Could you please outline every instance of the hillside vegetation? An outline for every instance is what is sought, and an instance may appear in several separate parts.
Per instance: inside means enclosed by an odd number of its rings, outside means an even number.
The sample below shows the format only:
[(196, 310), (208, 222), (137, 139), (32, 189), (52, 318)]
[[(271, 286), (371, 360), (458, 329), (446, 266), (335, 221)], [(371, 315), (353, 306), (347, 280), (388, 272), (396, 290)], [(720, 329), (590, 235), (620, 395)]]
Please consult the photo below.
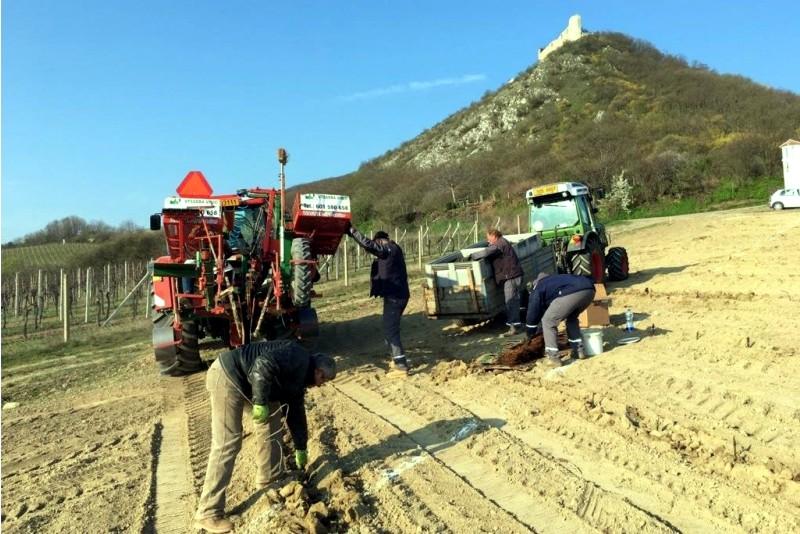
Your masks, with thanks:
[(472, 105), (456, 113), (396, 149), (366, 163), (352, 174), (304, 185), (301, 189), (352, 195), (355, 218), (400, 224), (443, 212), (467, 200), (487, 199), (482, 210), (499, 210), (509, 198), (521, 204), (524, 191), (537, 183), (572, 179), (607, 188), (622, 175), (630, 188), (631, 208), (689, 200), (701, 205), (722, 189), (737, 197), (736, 189), (761, 190), (753, 184), (772, 184), (781, 173), (779, 143), (800, 134), (800, 95), (771, 89), (739, 76), (721, 75), (704, 66), (662, 53), (649, 44), (617, 33), (596, 33), (569, 44)]

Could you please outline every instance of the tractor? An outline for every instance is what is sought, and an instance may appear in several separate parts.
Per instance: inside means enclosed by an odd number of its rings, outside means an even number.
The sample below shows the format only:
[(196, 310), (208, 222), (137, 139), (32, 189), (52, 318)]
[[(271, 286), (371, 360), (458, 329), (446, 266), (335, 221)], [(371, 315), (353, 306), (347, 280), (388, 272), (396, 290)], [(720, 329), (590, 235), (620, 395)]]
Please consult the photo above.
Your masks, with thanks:
[(213, 195), (213, 189), (200, 171), (190, 171), (176, 189), (177, 195), (166, 198), (161, 212), (150, 216), (150, 229), (164, 231), (168, 254), (150, 262), (148, 267), (153, 283), (153, 342), (156, 361), (162, 375), (179, 376), (205, 369), (207, 364), (200, 357), (198, 340), (207, 336), (219, 339), (231, 349), (258, 339), (303, 338), (316, 335), (318, 330), (317, 314), (311, 304), (313, 285), (319, 278), (317, 257), (335, 252), (351, 218), (349, 196), (296, 193), (292, 213), (285, 209), (285, 166), (289, 157), (283, 148), (277, 152), (280, 168), (280, 190), (260, 188), (240, 189), (234, 194)]
[(609, 241), (604, 225), (597, 221), (596, 216), (598, 210), (593, 203), (595, 194), (600, 199), (603, 195), (602, 189), (595, 190), (594, 194), (586, 184), (571, 182), (561, 182), (534, 187), (526, 192), (526, 199), (529, 206), (529, 231), (537, 233), (545, 244), (553, 247), (558, 272), (589, 276), (597, 283), (602, 283), (606, 278), (610, 281), (618, 281), (627, 279), (629, 274), (628, 255), (623, 247), (608, 247)]

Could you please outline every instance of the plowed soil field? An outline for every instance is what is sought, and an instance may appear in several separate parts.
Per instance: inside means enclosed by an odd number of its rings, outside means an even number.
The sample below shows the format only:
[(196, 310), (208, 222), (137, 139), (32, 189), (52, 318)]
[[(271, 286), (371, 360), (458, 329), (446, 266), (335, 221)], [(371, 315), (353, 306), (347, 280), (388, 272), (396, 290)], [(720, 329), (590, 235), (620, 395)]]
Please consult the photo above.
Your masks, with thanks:
[[(389, 379), (378, 302), (368, 298), (366, 273), (356, 275), (347, 289), (341, 281), (319, 284), (318, 314), (324, 323), (312, 348), (331, 352), (341, 365), (336, 381), (309, 392), (310, 466), (302, 485), (287, 481), (266, 492), (254, 490), (253, 441), (247, 432), (227, 502), (239, 532), (283, 531), (430, 532), (800, 532), (800, 363), (797, 324), (800, 307), (800, 212), (750, 209), (630, 222), (611, 229), (614, 243), (628, 248), (632, 273), (628, 282), (609, 284), (613, 325), (605, 329), (605, 353), (552, 371), (535, 364), (512, 370), (485, 370), (473, 362), (481, 354), (501, 352), (509, 340), (499, 337), (503, 325), (488, 324), (465, 328), (423, 317), (419, 271), (412, 270), (412, 298), (402, 324), (404, 343), (416, 371), (406, 379)], [(202, 374), (171, 382), (151, 378), (147, 341), (127, 353), (129, 363), (111, 385), (102, 381), (74, 392), (50, 393), (3, 414), (3, 531), (187, 531), (205, 466), (208, 443), (208, 413)], [(6, 388), (65, 371), (45, 366), (3, 373), (4, 397)], [(634, 310), (640, 342), (621, 345), (624, 308)]]

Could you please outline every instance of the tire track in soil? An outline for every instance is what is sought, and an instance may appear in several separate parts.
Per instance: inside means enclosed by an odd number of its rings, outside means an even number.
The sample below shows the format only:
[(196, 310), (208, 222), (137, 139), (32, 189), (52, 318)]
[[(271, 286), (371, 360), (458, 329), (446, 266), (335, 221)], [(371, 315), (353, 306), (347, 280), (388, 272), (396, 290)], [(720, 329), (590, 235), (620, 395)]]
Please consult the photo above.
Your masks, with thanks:
[[(338, 387), (330, 387), (334, 394), (326, 394), (319, 406), (324, 409), (312, 411), (315, 426), (322, 426), (321, 436), (318, 443), (333, 469), (341, 468), (355, 480), (369, 509), (357, 522), (362, 528), (368, 525), (370, 531), (389, 532), (478, 532), (497, 531), (498, 527), (504, 532), (531, 532), (531, 528), (519, 522), (468, 483), (396, 426), (342, 391)], [(326, 486), (329, 476), (321, 476), (320, 486)]]
[(151, 485), (143, 522), (142, 533), (183, 533), (189, 531), (198, 496), (203, 483), (210, 445), (210, 408), (205, 388), (205, 373), (197, 373), (178, 379), (162, 379), (163, 415), (156, 423), (153, 432)]
[(191, 517), (195, 502), (190, 473), (187, 411), (185, 407), (185, 388), (189, 377), (183, 379), (180, 388), (172, 380), (161, 382), (164, 400), (164, 414), (154, 429), (153, 471), (154, 482), (151, 486), (151, 494), (152, 506), (148, 506), (149, 515), (144, 524), (143, 533), (183, 533), (191, 523)]
[(185, 411), (187, 417), (188, 439), (188, 448), (190, 468), (190, 479), (196, 495), (200, 494), (203, 485), (211, 443), (211, 416), (209, 398), (205, 386), (206, 373), (196, 373), (182, 379)]
[[(374, 414), (413, 438), (414, 442), (469, 486), (530, 529), (545, 532), (555, 529), (572, 531), (601, 530), (642, 530), (646, 532), (670, 532), (678, 530), (667, 521), (606, 490), (544, 455), (520, 440), (481, 419), (462, 407), (406, 382), (397, 386), (360, 379), (338, 382), (336, 388)], [(452, 435), (437, 429), (443, 420), (470, 421), (474, 428), (483, 427), (483, 431), (475, 432), (461, 440), (454, 440)]]
[[(479, 399), (470, 394), (476, 386), (470, 377), (460, 388), (450, 387), (446, 397), (480, 414), (508, 414), (510, 424), (503, 429), (532, 446), (550, 450), (590, 477), (605, 480), (604, 485), (640, 506), (668, 519), (680, 528), (690, 531), (724, 531), (761, 525), (777, 531), (795, 531), (800, 525), (797, 518), (775, 504), (774, 492), (779, 488), (762, 481), (763, 471), (746, 466), (726, 467), (711, 454), (695, 458), (691, 449), (702, 446), (703, 436), (698, 437), (690, 427), (672, 427), (681, 433), (679, 443), (672, 440), (673, 432), (666, 430), (656, 439), (647, 429), (649, 422), (658, 419), (650, 410), (658, 409), (640, 398), (635, 401), (642, 420), (635, 429), (625, 416), (626, 403), (612, 399), (611, 388), (604, 388), (602, 381), (595, 386), (606, 391), (595, 394), (580, 383), (543, 383), (524, 375), (513, 380), (498, 376), (496, 387)], [(536, 420), (531, 421), (527, 411), (514, 408), (525, 404), (536, 407)], [(672, 413), (672, 417), (681, 420), (680, 414)], [(662, 421), (669, 421), (666, 411)], [(792, 501), (789, 492), (783, 497)], [(693, 443), (690, 448), (682, 442)], [(690, 516), (686, 510), (694, 510)]]

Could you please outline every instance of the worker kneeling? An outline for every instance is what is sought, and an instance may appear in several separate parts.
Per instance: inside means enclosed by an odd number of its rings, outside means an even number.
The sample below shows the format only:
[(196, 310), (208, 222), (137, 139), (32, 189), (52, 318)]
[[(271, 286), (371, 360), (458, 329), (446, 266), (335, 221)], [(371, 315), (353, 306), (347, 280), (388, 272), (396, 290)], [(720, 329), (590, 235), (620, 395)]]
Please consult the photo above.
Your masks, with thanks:
[(545, 346), (545, 363), (555, 367), (562, 366), (558, 353), (557, 327), (561, 321), (566, 321), (566, 329), (571, 348), (571, 358), (585, 359), (578, 317), (594, 300), (595, 290), (592, 280), (587, 277), (568, 274), (549, 275), (541, 272), (535, 280), (533, 289), (529, 297), (526, 321), (528, 339), (533, 337), (541, 328)]
[(284, 468), (282, 460), (282, 416), (285, 410), (286, 421), (295, 446), (295, 458), (298, 468), (304, 469), (307, 462), (307, 444), (308, 434), (304, 400), (305, 388), (322, 385), (336, 376), (336, 363), (330, 356), (320, 353), (312, 354), (294, 341), (268, 341), (250, 344), (221, 354), (207, 372), (206, 385), (210, 395), (212, 440), (206, 476), (193, 526), (214, 533), (229, 532), (234, 526), (224, 515), (226, 489), (232, 476), (235, 461), (242, 445), (242, 413), (246, 403), (251, 404), (255, 438), (257, 442), (257, 468), (256, 485), (263, 487), (280, 477)]

